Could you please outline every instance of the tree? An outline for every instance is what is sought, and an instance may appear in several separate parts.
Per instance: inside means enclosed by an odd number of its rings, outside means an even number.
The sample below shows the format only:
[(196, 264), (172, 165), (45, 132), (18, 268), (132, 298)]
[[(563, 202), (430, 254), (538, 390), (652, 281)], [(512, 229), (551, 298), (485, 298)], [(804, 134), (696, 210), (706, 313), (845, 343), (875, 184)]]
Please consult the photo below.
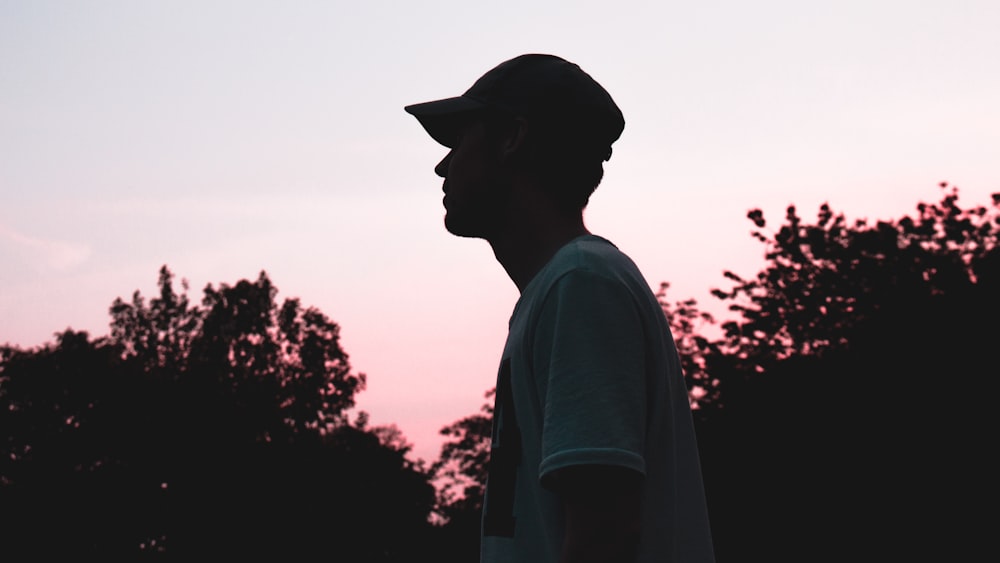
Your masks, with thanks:
[(200, 306), (174, 291), (172, 273), (165, 267), (159, 272), (159, 295), (148, 301), (137, 291), (129, 302), (117, 298), (111, 306), (111, 335), (95, 340), (69, 329), (55, 343), (28, 350), (0, 348), (0, 505), (4, 506), (0, 537), (6, 553), (35, 557), (79, 555), (186, 560), (196, 556), (273, 557), (295, 562), (321, 554), (353, 561), (403, 561), (421, 557), (434, 530), (428, 522), (435, 496), (426, 471), (406, 458), (409, 448), (400, 432), (390, 427), (369, 428), (363, 412), (350, 420), (356, 394), (364, 389), (365, 375), (353, 373), (339, 341), (339, 326), (315, 308), (303, 308), (296, 298), (275, 302), (277, 291), (263, 271), (256, 280), (205, 288)]
[[(864, 218), (849, 226), (843, 214), (834, 214), (828, 205), (821, 205), (816, 224), (803, 224), (793, 205), (787, 209), (786, 224), (769, 237), (759, 230), (752, 235), (766, 245), (767, 267), (753, 279), (745, 280), (730, 271), (724, 275), (737, 284), (728, 291), (714, 290), (715, 297), (732, 302), (731, 308), (742, 318), (724, 325), (726, 343), (752, 364), (797, 355), (808, 355), (851, 346), (845, 335), (870, 319), (904, 314), (916, 302), (955, 299), (990, 288), (997, 278), (998, 195), (994, 195), (993, 205), (963, 209), (958, 206), (958, 189), (941, 183), (944, 194), (939, 204), (918, 203), (918, 216), (869, 224)], [(761, 210), (753, 209), (747, 215), (760, 230), (767, 225)]]
[(365, 375), (351, 373), (347, 355), (339, 346), (339, 326), (314, 308), (303, 309), (298, 299), (286, 299), (279, 308), (274, 299), (277, 292), (263, 271), (255, 282), (242, 280), (233, 286), (206, 287), (201, 307), (191, 307), (185, 295), (177, 295), (172, 288), (172, 274), (165, 267), (160, 270), (160, 296), (151, 300), (148, 307), (140, 293), (135, 292), (131, 304), (117, 298), (111, 308), (112, 321), (109, 344), (122, 348), (123, 360), (137, 362), (147, 371), (158, 368), (177, 380), (188, 378), (200, 384), (217, 384), (238, 398), (236, 403), (242, 412), (232, 414), (262, 426), (251, 439), (287, 440), (317, 432), (321, 434), (345, 422), (347, 410), (354, 406), (354, 394), (364, 389)]
[(714, 325), (716, 321), (711, 314), (701, 310), (695, 299), (687, 299), (671, 303), (667, 298), (669, 282), (662, 282), (657, 297), (669, 324), (678, 352), (682, 368), (689, 390), (691, 406), (698, 413), (707, 406), (715, 406), (719, 401), (719, 379), (712, 374), (709, 363), (720, 354), (719, 343), (701, 334), (698, 329)]
[(480, 514), (482, 510), (489, 459), (493, 411), (492, 399), (496, 389), (491, 389), (485, 393), (486, 401), (479, 411), (443, 428), (439, 432), (448, 439), (442, 446), (440, 457), (430, 468), (437, 489), (436, 514), (452, 547), (453, 561), (474, 561), (479, 555)]
[[(992, 207), (959, 208), (957, 189), (942, 184), (944, 195), (938, 204), (919, 203), (916, 216), (869, 224), (863, 220), (850, 223), (823, 205), (814, 224), (805, 224), (790, 207), (784, 224), (774, 234), (754, 233), (767, 247), (765, 268), (749, 281), (727, 272), (735, 287), (714, 294), (730, 302), (739, 319), (725, 323), (720, 356), (712, 358), (710, 371), (720, 382), (721, 405), (699, 424), (699, 438), (719, 558), (780, 561), (934, 559), (957, 560), (982, 550), (983, 524), (974, 515), (975, 500), (989, 484), (996, 466), (984, 454), (996, 424), (990, 403), (995, 389), (996, 359), (992, 351), (1000, 337), (994, 318), (1000, 311), (1000, 248), (1000, 194), (993, 196)], [(762, 230), (767, 223), (755, 209), (748, 216)]]

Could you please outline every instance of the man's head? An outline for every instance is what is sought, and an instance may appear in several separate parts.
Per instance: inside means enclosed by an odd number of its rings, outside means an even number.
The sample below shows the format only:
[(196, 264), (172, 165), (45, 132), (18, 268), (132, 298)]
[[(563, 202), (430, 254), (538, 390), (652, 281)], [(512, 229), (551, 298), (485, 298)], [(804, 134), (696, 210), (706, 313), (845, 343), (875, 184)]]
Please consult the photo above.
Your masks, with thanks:
[[(484, 138), (476, 140), (480, 149), (489, 149), (488, 161), (475, 164), (490, 167), (483, 179), (493, 184), (491, 190), (499, 190), (504, 176), (514, 173), (530, 176), (539, 189), (545, 191), (557, 208), (569, 214), (580, 213), (603, 176), (603, 162), (610, 158), (612, 145), (623, 132), (624, 120), (621, 112), (607, 91), (576, 65), (556, 56), (537, 54), (527, 54), (505, 61), (482, 76), (461, 96), (407, 106), (406, 111), (414, 115), (434, 139), (453, 150), (435, 170), (448, 181), (449, 167), (454, 153), (470, 152), (460, 149), (461, 135), (469, 130)], [(471, 166), (466, 155), (459, 154), (464, 164)], [(502, 195), (493, 193), (489, 197), (499, 201)]]

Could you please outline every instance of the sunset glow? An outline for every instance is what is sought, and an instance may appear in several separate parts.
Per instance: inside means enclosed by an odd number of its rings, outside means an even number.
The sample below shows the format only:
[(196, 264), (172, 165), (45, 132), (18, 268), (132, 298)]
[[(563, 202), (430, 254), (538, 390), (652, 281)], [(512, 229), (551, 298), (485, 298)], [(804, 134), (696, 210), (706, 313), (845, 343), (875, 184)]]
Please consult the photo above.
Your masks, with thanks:
[(151, 295), (162, 264), (189, 282), (195, 302), (206, 284), (233, 283), (265, 270), (284, 297), (297, 297), (337, 321), (353, 368), (369, 377), (358, 403), (376, 425), (396, 423), (414, 447), (414, 457), (430, 460), (438, 455), (440, 428), (478, 410), (492, 384), (517, 291), (482, 241), (451, 238), (442, 227), (441, 185), (432, 168), (445, 153), (403, 109), (403, 105), (459, 94), (487, 69), (516, 54), (547, 51), (578, 63), (610, 91), (625, 114), (626, 127), (586, 216), (590, 230), (611, 240), (633, 257), (652, 285), (670, 281), (670, 299), (693, 297), (714, 314), (726, 314), (708, 290), (725, 285), (723, 269), (752, 275), (763, 263), (763, 247), (749, 236), (748, 209), (761, 208), (774, 225), (792, 203), (810, 220), (823, 201), (852, 218), (895, 218), (910, 213), (919, 201), (937, 201), (940, 180), (958, 186), (964, 203), (985, 203), (1000, 187), (1000, 75), (996, 71), (1000, 2), (853, 1), (816, 5), (790, 1), (684, 3), (624, 2), (611, 13), (604, 2), (509, 2), (500, 10), (452, 0), (425, 3), (253, 2), (4, 2), (0, 10), (0, 342), (32, 348), (68, 327), (104, 336), (111, 302), (136, 290)]

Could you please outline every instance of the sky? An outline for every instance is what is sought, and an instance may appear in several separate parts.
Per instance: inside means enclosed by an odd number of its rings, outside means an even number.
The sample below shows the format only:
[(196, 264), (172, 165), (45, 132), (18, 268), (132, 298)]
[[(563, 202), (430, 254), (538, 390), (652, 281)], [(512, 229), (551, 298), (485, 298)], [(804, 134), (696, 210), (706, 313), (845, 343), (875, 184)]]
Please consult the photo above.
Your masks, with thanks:
[(726, 316), (709, 289), (728, 286), (723, 270), (751, 276), (763, 267), (763, 247), (751, 237), (747, 210), (760, 207), (775, 228), (791, 204), (809, 221), (824, 201), (851, 219), (893, 219), (912, 213), (918, 201), (938, 201), (941, 180), (959, 186), (961, 205), (985, 204), (1000, 187), (1000, 1), (972, 0), (802, 2), (791, 0), (675, 2), (514, 1), (501, 4), (464, 1), (104, 1), (0, 0), (0, 343), (34, 348), (68, 327), (105, 336), (113, 298), (155, 293), (158, 268), (164, 265), (189, 282), (194, 301), (206, 284), (233, 283), (267, 272), (280, 294), (321, 310), (341, 325), (342, 345), (369, 386), (357, 399), (374, 424), (396, 424), (414, 446), (413, 458), (437, 459), (440, 428), (478, 410), (492, 384), (517, 291), (482, 240), (453, 238), (443, 229), (440, 183), (432, 168), (445, 155), (402, 106), (460, 94), (490, 67), (522, 53), (553, 53), (578, 64), (608, 89), (625, 114), (626, 127), (585, 216), (589, 229), (611, 240), (635, 260), (654, 290), (669, 281), (669, 299), (696, 298), (704, 309)]

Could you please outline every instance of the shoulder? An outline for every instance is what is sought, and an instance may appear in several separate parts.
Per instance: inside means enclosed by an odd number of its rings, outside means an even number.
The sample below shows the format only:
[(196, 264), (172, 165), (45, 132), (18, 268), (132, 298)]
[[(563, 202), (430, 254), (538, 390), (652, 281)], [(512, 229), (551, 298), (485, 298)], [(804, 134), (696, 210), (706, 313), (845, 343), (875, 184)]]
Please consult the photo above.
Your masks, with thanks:
[(606, 239), (595, 235), (588, 235), (576, 239), (561, 250), (554, 261), (553, 275), (549, 288), (571, 286), (589, 288), (600, 293), (610, 291), (628, 293), (637, 299), (648, 291), (649, 287), (635, 263), (615, 245)]
[(539, 272), (522, 293), (516, 306), (513, 317), (536, 318), (542, 309), (550, 309), (558, 303), (580, 305), (586, 302), (592, 305), (603, 303), (609, 305), (631, 301), (637, 304), (648, 300), (643, 294), (649, 292), (649, 287), (631, 259), (605, 238), (594, 235), (584, 235), (573, 240), (562, 247)]
[(612, 243), (606, 239), (595, 235), (584, 235), (569, 242), (560, 249), (539, 273), (536, 280), (541, 288), (550, 287), (569, 275), (576, 275), (586, 277), (605, 277), (611, 279), (633, 278), (639, 275), (634, 263)]

